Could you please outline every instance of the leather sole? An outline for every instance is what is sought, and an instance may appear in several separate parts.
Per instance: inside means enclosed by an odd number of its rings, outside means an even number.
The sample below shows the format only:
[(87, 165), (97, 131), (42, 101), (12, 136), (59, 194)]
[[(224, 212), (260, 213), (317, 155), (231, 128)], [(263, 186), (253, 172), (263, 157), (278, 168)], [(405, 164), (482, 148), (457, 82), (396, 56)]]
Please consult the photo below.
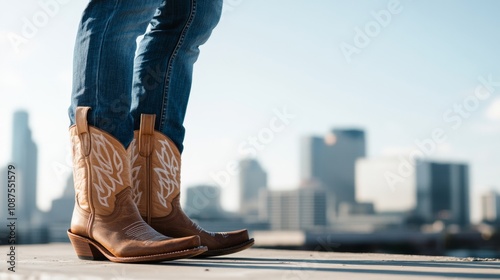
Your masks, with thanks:
[(230, 247), (221, 249), (209, 250), (203, 253), (196, 256), (193, 257), (195, 258), (205, 258), (218, 256), (232, 254), (246, 249), (251, 247), (254, 243), (254, 239), (252, 238), (247, 241), (237, 245)]
[(129, 257), (119, 257), (115, 256), (100, 244), (94, 240), (75, 234), (68, 230), (68, 236), (78, 257), (84, 260), (109, 260), (113, 262), (126, 263), (158, 262), (163, 261), (174, 260), (184, 258), (191, 258), (201, 254), (209, 249), (205, 246), (201, 246), (189, 249), (159, 254)]

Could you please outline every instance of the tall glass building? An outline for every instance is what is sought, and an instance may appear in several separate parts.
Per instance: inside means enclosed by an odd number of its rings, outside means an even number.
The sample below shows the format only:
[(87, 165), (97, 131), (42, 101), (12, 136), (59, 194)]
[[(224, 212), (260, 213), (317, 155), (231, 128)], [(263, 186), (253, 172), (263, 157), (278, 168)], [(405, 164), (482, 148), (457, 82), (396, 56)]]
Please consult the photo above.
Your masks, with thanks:
[(311, 136), (302, 139), (301, 148), (301, 179), (304, 181), (314, 181), (318, 182), (324, 186), (329, 195), (335, 197), (336, 205), (336, 209), (341, 203), (355, 204), (355, 168), (356, 160), (366, 156), (366, 148), (365, 131), (357, 129), (333, 129), (330, 133), (323, 137)]
[(451, 224), (455, 224), (464, 227), (470, 224), (469, 204), (469, 169), (467, 164), (457, 163), (447, 163), (428, 161), (421, 161), (417, 163), (416, 171), (417, 195), (417, 213), (423, 218), (428, 221), (441, 220)]
[(246, 216), (258, 216), (259, 210), (259, 193), (262, 191), (267, 189), (267, 174), (256, 159), (244, 159), (239, 162), (240, 173), (239, 174), (240, 202), (240, 213)]

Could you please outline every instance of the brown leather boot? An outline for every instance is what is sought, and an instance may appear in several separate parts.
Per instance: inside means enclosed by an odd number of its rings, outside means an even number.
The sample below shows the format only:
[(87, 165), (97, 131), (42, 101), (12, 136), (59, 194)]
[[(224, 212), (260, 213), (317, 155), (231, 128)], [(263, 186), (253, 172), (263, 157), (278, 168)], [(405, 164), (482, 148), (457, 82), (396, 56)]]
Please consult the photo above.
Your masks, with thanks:
[(108, 259), (115, 262), (145, 262), (160, 261), (191, 257), (205, 252), (207, 248), (200, 245), (200, 237), (192, 236), (176, 239), (162, 235), (145, 223), (132, 199), (132, 194), (130, 186), (130, 165), (129, 156), (122, 144), (109, 134), (87, 124), (87, 113), (90, 107), (76, 107), (76, 124), (70, 128), (70, 133), (72, 145), (75, 191), (75, 205), (70, 229), (68, 235), (78, 257), (82, 259), (99, 260)]
[(183, 211), (180, 204), (180, 185), (181, 159), (179, 151), (173, 142), (166, 136), (159, 132), (154, 130), (155, 115), (142, 114), (141, 119), (141, 125), (140, 130), (134, 132), (134, 140), (130, 146), (131, 152), (133, 192), (134, 201), (138, 205), (139, 211), (146, 222), (159, 232), (168, 236), (179, 237), (194, 235), (199, 235), (201, 239), (201, 244), (208, 247), (208, 251), (197, 257), (204, 257), (224, 255), (234, 253), (250, 247), (254, 244), (254, 240), (249, 238), (247, 230), (241, 230), (229, 232), (207, 232), (189, 218)]

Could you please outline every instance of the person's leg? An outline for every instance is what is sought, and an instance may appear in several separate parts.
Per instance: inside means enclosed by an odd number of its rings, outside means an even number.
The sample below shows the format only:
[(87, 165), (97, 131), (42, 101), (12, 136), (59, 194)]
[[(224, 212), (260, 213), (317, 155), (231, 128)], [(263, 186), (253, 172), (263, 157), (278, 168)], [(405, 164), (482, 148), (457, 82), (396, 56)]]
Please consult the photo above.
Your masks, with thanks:
[(75, 205), (68, 235), (78, 256), (83, 259), (101, 260), (106, 259), (118, 262), (140, 262), (161, 261), (195, 256), (206, 251), (206, 247), (200, 246), (200, 237), (193, 236), (182, 239), (167, 237), (152, 229), (141, 217), (132, 199), (129, 152), (125, 149), (133, 138), (133, 123), (130, 113), (132, 74), (133, 59), (136, 47), (135, 41), (138, 35), (143, 33), (159, 2), (158, 0), (92, 0), (85, 10), (79, 27), (75, 51), (74, 86), (69, 114), (72, 125), (69, 130), (72, 146)]
[(131, 92), (133, 69), (133, 64), (136, 48), (136, 40), (138, 36), (144, 33), (157, 8), (162, 0), (92, 0), (85, 9), (78, 30), (74, 52), (73, 87), (69, 114), (71, 125), (75, 124), (75, 114), (77, 106), (88, 106), (93, 109), (88, 113), (89, 124), (108, 132), (115, 137), (127, 148), (133, 137), (133, 120), (130, 114)]
[(198, 47), (207, 40), (220, 17), (222, 0), (171, 0), (163, 2), (152, 22), (150, 31), (146, 33), (139, 47), (138, 55), (135, 62), (132, 111), (135, 121), (135, 138), (130, 146), (133, 190), (135, 201), (143, 218), (157, 231), (168, 236), (181, 237), (195, 235), (200, 236), (201, 244), (208, 247), (208, 251), (200, 255), (204, 257), (224, 255), (241, 251), (253, 245), (254, 240), (249, 238), (247, 230), (227, 232), (208, 232), (195, 223), (183, 212), (180, 203), (181, 152), (183, 148), (184, 130), (183, 123), (191, 87), (193, 67), (199, 53)]
[(199, 46), (207, 41), (213, 29), (218, 23), (222, 8), (222, 0), (169, 0), (163, 2), (151, 22), (150, 29), (140, 43), (134, 67), (133, 89), (132, 96), (132, 107), (131, 111), (135, 122), (134, 129), (139, 129), (141, 114), (156, 114), (155, 129), (170, 137), (182, 153), (183, 147), (182, 143), (186, 132), (183, 125), (191, 86), (193, 66), (199, 55)]

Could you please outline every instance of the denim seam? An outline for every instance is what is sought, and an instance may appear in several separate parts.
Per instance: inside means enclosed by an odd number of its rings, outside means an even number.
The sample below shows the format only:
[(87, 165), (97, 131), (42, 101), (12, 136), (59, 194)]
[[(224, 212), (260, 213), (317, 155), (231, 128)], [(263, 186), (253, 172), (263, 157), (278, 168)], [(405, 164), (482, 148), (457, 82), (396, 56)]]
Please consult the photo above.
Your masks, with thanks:
[(167, 112), (166, 111), (168, 106), (167, 105), (169, 101), (168, 98), (168, 92), (170, 88), (170, 84), (172, 68), (172, 64), (177, 57), (178, 52), (184, 42), (186, 35), (194, 19), (196, 12), (196, 0), (191, 0), (191, 10), (190, 15), (184, 26), (173, 52), (169, 60), (167, 65), (167, 69), (165, 77), (165, 85), (163, 93), (163, 98), (161, 114), (160, 119), (160, 125), (159, 129), (165, 125)]
[[(107, 31), (108, 31), (110, 23), (114, 17), (115, 14), (118, 6), (120, 2), (120, 0), (115, 0), (115, 4), (113, 10), (111, 14), (107, 19), (108, 19), (105, 25), (100, 42), (99, 48), (98, 63), (96, 73), (96, 81), (95, 100), (95, 104), (96, 108), (99, 108), (98, 103), (99, 103), (100, 79), (101, 68), (102, 58), (101, 60), (103, 50), (103, 46)], [(98, 111), (96, 109), (94, 119), (94, 125), (98, 127), (100, 127), (99, 123), (100, 119), (98, 115)]]

